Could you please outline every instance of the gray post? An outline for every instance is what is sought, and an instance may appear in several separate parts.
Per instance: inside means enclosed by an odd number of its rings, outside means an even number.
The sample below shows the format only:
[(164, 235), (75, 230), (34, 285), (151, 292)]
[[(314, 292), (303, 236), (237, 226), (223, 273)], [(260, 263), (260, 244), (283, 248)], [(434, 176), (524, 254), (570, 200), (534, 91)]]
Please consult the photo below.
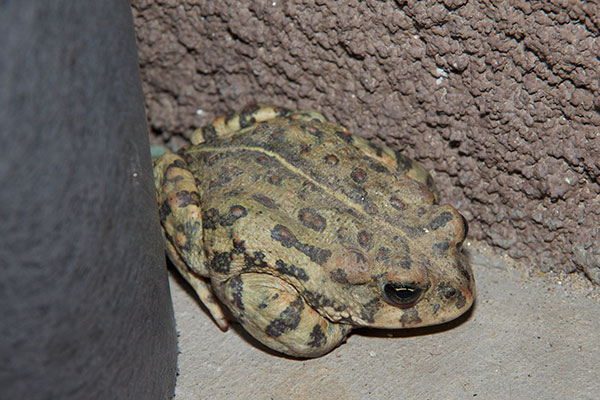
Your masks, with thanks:
[(147, 132), (129, 1), (112, 0), (96, 1), (63, 0), (43, 1), (7, 0), (0, 2), (0, 222), (0, 399), (165, 399), (173, 394), (176, 369), (176, 337), (153, 190)]

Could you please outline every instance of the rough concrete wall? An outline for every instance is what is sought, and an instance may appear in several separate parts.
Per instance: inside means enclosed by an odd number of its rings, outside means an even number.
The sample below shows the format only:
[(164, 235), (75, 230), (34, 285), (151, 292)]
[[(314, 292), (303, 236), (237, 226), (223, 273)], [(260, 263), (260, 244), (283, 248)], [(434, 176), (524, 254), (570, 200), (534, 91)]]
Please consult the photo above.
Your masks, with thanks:
[(455, 0), (435, 1), (243, 1), (176, 1), (132, 0), (149, 118), (157, 140), (171, 140), (173, 145), (218, 114), (254, 100), (293, 107), (317, 109), (362, 136), (380, 140), (414, 158), (433, 170), (444, 201), (457, 206), (470, 222), (470, 238), (481, 239), (542, 270), (584, 270), (590, 278), (600, 283), (600, 58), (600, 6), (590, 1), (499, 2)]

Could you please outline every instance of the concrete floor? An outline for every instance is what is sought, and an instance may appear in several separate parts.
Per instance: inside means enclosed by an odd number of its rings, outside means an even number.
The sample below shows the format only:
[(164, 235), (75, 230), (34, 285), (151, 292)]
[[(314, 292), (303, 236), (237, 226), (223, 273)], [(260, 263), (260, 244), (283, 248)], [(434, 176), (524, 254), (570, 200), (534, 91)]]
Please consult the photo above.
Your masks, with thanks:
[(600, 307), (598, 292), (581, 276), (532, 276), (510, 265), (509, 261), (482, 253), (484, 247), (471, 245), (469, 250), (477, 283), (477, 302), (472, 311), (458, 320), (442, 326), (411, 330), (359, 330), (352, 334), (345, 343), (330, 353), (318, 359), (297, 361), (272, 354), (249, 337), (236, 325), (226, 333), (221, 332), (201, 307), (190, 289), (175, 273), (171, 273), (171, 286), (179, 334), (179, 374), (175, 400), (200, 399), (391, 399), (600, 399)]

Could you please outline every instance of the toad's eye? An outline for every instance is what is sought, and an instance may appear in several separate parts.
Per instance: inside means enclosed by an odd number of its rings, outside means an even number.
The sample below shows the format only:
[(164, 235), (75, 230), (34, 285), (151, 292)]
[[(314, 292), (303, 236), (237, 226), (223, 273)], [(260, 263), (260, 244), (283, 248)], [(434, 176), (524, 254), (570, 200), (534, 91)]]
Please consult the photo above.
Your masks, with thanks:
[(389, 282), (383, 285), (383, 292), (385, 300), (392, 305), (402, 308), (409, 308), (415, 305), (421, 298), (424, 292), (424, 290), (413, 284), (407, 283), (399, 283)]

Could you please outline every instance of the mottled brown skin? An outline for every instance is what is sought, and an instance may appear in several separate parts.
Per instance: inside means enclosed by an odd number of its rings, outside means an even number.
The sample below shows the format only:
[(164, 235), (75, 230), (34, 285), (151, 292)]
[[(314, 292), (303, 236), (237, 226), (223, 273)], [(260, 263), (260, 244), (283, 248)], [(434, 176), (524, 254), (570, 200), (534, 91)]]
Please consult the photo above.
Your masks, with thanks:
[(209, 126), (194, 133), (191, 144), (175, 154), (164, 154), (155, 164), (155, 176), (161, 220), (169, 257), (196, 291), (222, 330), (228, 327), (221, 306), (226, 306), (249, 333), (270, 348), (295, 357), (317, 357), (337, 346), (354, 327), (405, 328), (438, 324), (454, 319), (466, 311), (473, 302), (475, 285), (471, 270), (461, 251), (467, 228), (465, 219), (451, 206), (437, 204), (432, 178), (419, 164), (383, 146), (374, 146), (312, 111), (297, 112), (277, 107), (250, 105), (234, 114), (218, 118)]

